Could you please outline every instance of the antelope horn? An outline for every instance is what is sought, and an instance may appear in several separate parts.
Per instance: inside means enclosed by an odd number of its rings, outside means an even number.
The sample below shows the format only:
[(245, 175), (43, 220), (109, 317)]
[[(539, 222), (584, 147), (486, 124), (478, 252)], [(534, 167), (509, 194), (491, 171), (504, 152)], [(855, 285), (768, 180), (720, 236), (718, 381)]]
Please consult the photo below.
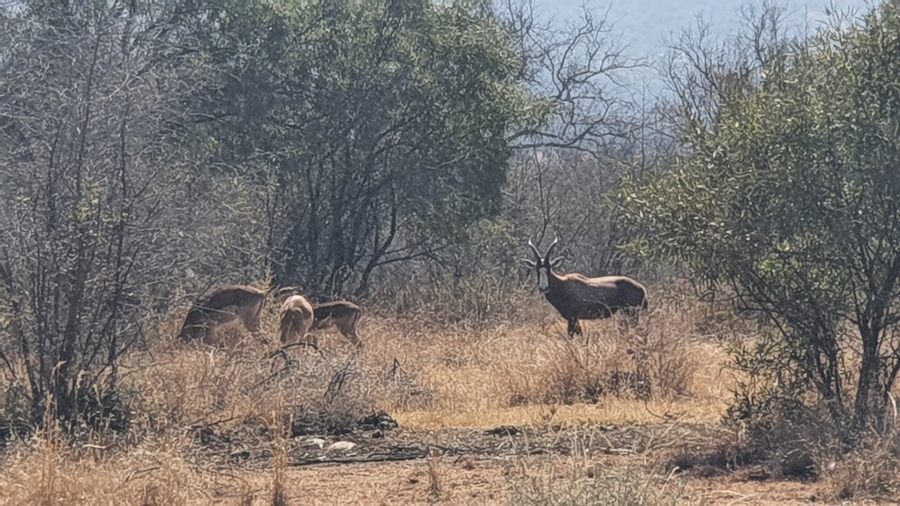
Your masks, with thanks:
[(538, 261), (542, 261), (542, 257), (539, 252), (535, 245), (533, 243), (531, 238), (529, 238), (528, 242), (528, 246), (530, 247)]
[(279, 288), (275, 291), (275, 295), (279, 297), (285, 297), (296, 294), (300, 294), (300, 288), (297, 286), (287, 286)]
[(559, 242), (559, 238), (556, 234), (554, 240), (548, 248), (545, 257), (549, 258), (555, 245)]

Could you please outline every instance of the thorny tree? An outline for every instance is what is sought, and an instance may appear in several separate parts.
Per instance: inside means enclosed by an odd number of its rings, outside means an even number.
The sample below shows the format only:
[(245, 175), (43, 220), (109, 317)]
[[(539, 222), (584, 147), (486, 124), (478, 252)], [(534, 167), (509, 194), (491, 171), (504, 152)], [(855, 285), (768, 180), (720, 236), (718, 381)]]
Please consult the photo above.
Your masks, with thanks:
[(27, 2), (3, 12), (0, 34), (0, 237), (0, 357), (13, 391), (26, 401), (26, 422), (39, 424), (53, 417), (72, 426), (82, 420), (94, 422), (113, 405), (116, 390), (118, 358), (138, 336), (137, 297), (140, 285), (150, 281), (156, 259), (151, 256), (165, 232), (156, 227), (163, 207), (165, 172), (178, 150), (164, 139), (170, 123), (181, 114), (177, 102), (191, 82), (180, 58), (166, 46), (175, 3), (151, 6), (146, 2)]

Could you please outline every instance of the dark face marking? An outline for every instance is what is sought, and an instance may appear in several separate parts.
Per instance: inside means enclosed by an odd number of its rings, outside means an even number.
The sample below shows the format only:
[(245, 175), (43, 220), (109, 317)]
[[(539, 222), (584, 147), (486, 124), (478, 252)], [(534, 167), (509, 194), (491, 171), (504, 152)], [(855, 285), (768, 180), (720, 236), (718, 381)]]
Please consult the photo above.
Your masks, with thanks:
[(549, 282), (549, 276), (548, 274), (549, 268), (542, 265), (536, 268), (538, 275), (538, 285), (539, 289), (542, 293), (546, 293), (550, 289)]
[(550, 260), (550, 256), (554, 247), (558, 241), (558, 236), (550, 246), (543, 256), (529, 238), (528, 245), (533, 254), (533, 260), (523, 259), (523, 262), (536, 272), (538, 279), (538, 285), (540, 292), (547, 294), (550, 290), (550, 270), (557, 267), (562, 258)]

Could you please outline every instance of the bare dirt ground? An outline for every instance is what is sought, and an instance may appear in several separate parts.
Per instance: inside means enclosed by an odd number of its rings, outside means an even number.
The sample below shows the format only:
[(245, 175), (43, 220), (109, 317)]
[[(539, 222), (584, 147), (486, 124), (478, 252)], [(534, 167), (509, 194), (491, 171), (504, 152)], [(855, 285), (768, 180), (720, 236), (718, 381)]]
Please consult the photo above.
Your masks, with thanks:
[[(285, 472), (287, 496), (299, 504), (514, 504), (513, 490), (537, 476), (550, 491), (554, 480), (564, 486), (584, 486), (566, 470), (574, 464), (584, 470), (583, 478), (602, 488), (602, 476), (613, 477), (630, 470), (640, 473), (640, 479), (658, 491), (668, 487), (672, 492), (653, 496), (662, 502), (684, 504), (800, 504), (823, 503), (824, 486), (808, 480), (774, 478), (757, 466), (733, 472), (714, 466), (680, 470), (671, 466), (681, 452), (689, 448), (693, 454), (716, 451), (718, 443), (733, 436), (718, 425), (664, 423), (626, 426), (590, 425), (534, 427), (504, 426), (486, 429), (448, 428), (435, 430), (375, 429), (328, 437), (310, 435), (291, 438), (287, 443), (287, 468)], [(200, 435), (204, 459), (222, 473), (234, 473), (246, 480), (265, 482), (277, 450), (271, 438), (206, 431)], [(251, 496), (262, 505), (268, 499), (267, 486)], [(224, 491), (211, 500), (227, 503), (237, 499)], [(354, 445), (347, 450), (340, 445), (348, 442)], [(652, 504), (656, 502), (637, 502), (633, 504)]]
[[(462, 460), (440, 460), (437, 465), (440, 473), (441, 493), (436, 495), (430, 492), (428, 462), (403, 462), (384, 464), (357, 464), (313, 470), (292, 470), (288, 473), (291, 495), (304, 504), (336, 504), (335, 490), (345, 490), (339, 502), (350, 504), (510, 504), (509, 482), (512, 478), (523, 478), (524, 473), (508, 462), (482, 458)], [(737, 480), (729, 477), (698, 480), (676, 479), (675, 486), (682, 487), (677, 500), (664, 501), (669, 504), (748, 505), (780, 505), (825, 504), (817, 494), (818, 485), (792, 481), (753, 482)], [(615, 469), (617, 463), (597, 461), (595, 465), (599, 468)], [(867, 504), (865, 501), (856, 501), (851, 504)], [(884, 504), (871, 500), (868, 504)]]

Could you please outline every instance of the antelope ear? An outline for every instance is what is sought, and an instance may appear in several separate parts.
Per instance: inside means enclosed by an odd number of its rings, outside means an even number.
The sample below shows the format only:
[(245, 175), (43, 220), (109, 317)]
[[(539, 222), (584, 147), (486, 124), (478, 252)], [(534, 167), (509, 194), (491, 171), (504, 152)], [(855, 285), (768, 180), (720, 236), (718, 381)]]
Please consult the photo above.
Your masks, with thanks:
[(558, 268), (561, 264), (564, 259), (563, 257), (555, 257), (550, 263), (551, 268)]
[(536, 267), (536, 262), (532, 260), (528, 259), (522, 259), (520, 260), (530, 268), (532, 268), (532, 269)]

